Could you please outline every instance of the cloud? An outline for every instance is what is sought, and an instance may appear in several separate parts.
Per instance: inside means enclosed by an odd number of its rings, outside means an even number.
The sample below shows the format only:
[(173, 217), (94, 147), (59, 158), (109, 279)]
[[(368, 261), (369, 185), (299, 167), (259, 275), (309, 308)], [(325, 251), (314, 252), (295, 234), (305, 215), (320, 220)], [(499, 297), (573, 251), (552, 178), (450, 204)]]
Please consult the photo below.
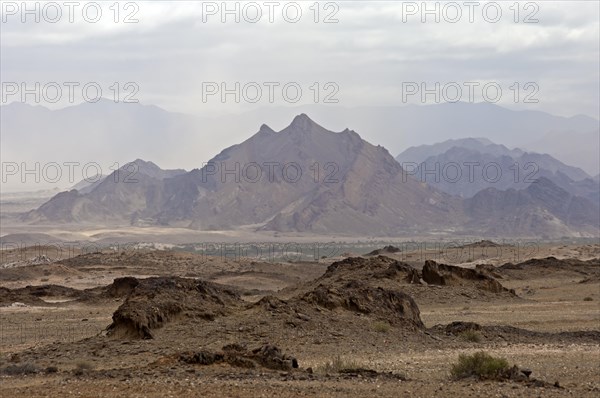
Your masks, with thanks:
[[(340, 105), (398, 105), (403, 82), (434, 82), (497, 81), (506, 88), (515, 83), (537, 82), (540, 87), (538, 104), (515, 103), (506, 96), (501, 104), (517, 108), (533, 108), (564, 115), (583, 113), (598, 117), (599, 51), (599, 6), (597, 2), (530, 2), (538, 8), (527, 8), (519, 2), (519, 23), (514, 22), (514, 11), (508, 8), (514, 3), (500, 2), (503, 13), (499, 23), (486, 22), (481, 11), (486, 3), (482, 1), (474, 14), (475, 23), (468, 23), (464, 2), (455, 2), (462, 7), (463, 16), (457, 24), (446, 21), (421, 23), (420, 14), (407, 15), (407, 2), (341, 2), (319, 3), (319, 23), (314, 23), (315, 13), (312, 2), (301, 2), (302, 17), (299, 23), (287, 23), (281, 12), (286, 2), (275, 8), (274, 23), (269, 23), (265, 3), (256, 1), (264, 15), (258, 23), (235, 23), (232, 15), (227, 15), (228, 23), (221, 23), (221, 15), (206, 15), (212, 3), (220, 7), (221, 2), (135, 2), (126, 10), (123, 2), (119, 3), (119, 23), (115, 23), (111, 3), (102, 3), (102, 19), (97, 23), (88, 23), (77, 12), (74, 24), (63, 19), (58, 23), (21, 23), (17, 15), (2, 15), (8, 21), (2, 24), (2, 80), (19, 82), (77, 81), (81, 82), (98, 81), (105, 88), (117, 82), (135, 81), (140, 87), (138, 98), (145, 103), (154, 103), (169, 110), (193, 113), (237, 112), (271, 103), (202, 102), (202, 82), (281, 82), (299, 82), (305, 91), (301, 103), (314, 102), (309, 88), (315, 83), (337, 82), (339, 89)], [(527, 24), (521, 21), (534, 10), (539, 23)], [(125, 24), (121, 21), (133, 11), (138, 23)], [(322, 23), (328, 15), (338, 19), (339, 23)], [(276, 105), (289, 105), (279, 96)], [(253, 3), (238, 3), (241, 10)], [(49, 106), (65, 106), (63, 102)]]

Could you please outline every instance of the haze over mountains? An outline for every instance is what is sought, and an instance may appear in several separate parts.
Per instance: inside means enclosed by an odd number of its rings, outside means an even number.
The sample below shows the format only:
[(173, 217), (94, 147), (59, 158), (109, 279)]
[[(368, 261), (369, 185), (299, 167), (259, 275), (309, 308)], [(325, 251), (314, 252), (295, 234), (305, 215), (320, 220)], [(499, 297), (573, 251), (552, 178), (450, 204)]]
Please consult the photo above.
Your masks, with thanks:
[[(350, 129), (335, 133), (318, 125), (304, 113), (295, 117), (289, 126), (278, 132), (265, 125), (255, 134), (241, 143), (225, 149), (200, 169), (161, 171), (154, 163), (137, 160), (135, 166), (127, 165), (107, 177), (87, 194), (73, 190), (59, 194), (36, 210), (24, 216), (24, 221), (36, 223), (110, 223), (140, 225), (165, 225), (207, 230), (225, 230), (243, 227), (259, 230), (290, 232), (335, 233), (353, 235), (397, 236), (414, 233), (450, 234), (454, 233), (523, 236), (592, 236), (598, 234), (599, 204), (569, 192), (548, 178), (538, 178), (521, 189), (484, 189), (468, 200), (446, 193), (409, 175), (384, 147), (372, 145)], [(540, 157), (551, 176), (587, 176), (581, 170), (563, 164), (550, 157)], [(521, 159), (529, 155), (520, 151), (511, 151), (481, 140), (474, 143), (469, 140), (466, 145), (489, 147), (493, 157), (506, 153)], [(459, 150), (477, 152), (473, 149), (458, 148)], [(445, 154), (457, 147), (453, 145)]]
[(30, 221), (73, 222), (118, 222), (127, 219), (134, 223), (143, 222), (183, 226), (201, 229), (228, 229), (239, 226), (256, 224), (256, 228), (280, 231), (342, 232), (365, 233), (379, 231), (384, 234), (400, 233), (406, 230), (438, 229), (437, 225), (459, 224), (462, 220), (459, 201), (405, 176), (400, 166), (384, 148), (371, 145), (349, 130), (333, 133), (319, 126), (305, 115), (298, 115), (288, 127), (277, 133), (265, 125), (254, 135), (242, 143), (224, 150), (201, 169), (163, 179), (145, 174), (145, 170), (154, 166), (144, 161), (134, 177), (139, 182), (131, 183), (109, 176), (89, 194), (83, 194), (73, 191), (61, 193), (26, 217)]
[(586, 133), (568, 133), (552, 132), (533, 142), (523, 144), (526, 148), (534, 149), (538, 152), (543, 153), (547, 153), (559, 158), (564, 162), (568, 164), (576, 165), (594, 176), (600, 175), (600, 162), (598, 155), (600, 152), (600, 131), (597, 127), (594, 131), (590, 131)]
[(535, 236), (544, 238), (564, 236), (576, 236), (588, 234), (592, 236), (597, 236), (600, 223), (600, 208), (598, 202), (594, 202), (582, 197), (574, 195), (561, 188), (545, 177), (541, 177), (524, 189), (518, 190), (511, 188), (504, 190), (493, 188), (484, 189), (471, 198), (464, 200), (464, 208), (470, 220), (469, 225), (476, 231), (482, 231), (485, 235), (494, 236)]
[[(600, 173), (597, 156), (599, 144), (598, 120), (587, 116), (560, 117), (537, 111), (514, 111), (491, 104), (450, 103), (437, 105), (345, 108), (340, 106), (313, 105), (309, 106), (262, 108), (247, 113), (227, 115), (193, 116), (165, 111), (155, 106), (130, 103), (117, 103), (103, 99), (96, 103), (85, 103), (57, 110), (17, 103), (1, 106), (0, 126), (4, 142), (0, 151), (4, 161), (25, 162), (96, 162), (102, 165), (104, 175), (112, 172), (107, 168), (117, 162), (122, 165), (136, 157), (152, 160), (166, 167), (192, 169), (213, 156), (220, 149), (243, 141), (247, 136), (248, 126), (259, 126), (264, 122), (278, 130), (284, 128), (295, 115), (305, 113), (332, 130), (340, 131), (350, 125), (368, 141), (382, 145), (395, 155), (411, 146), (432, 144), (454, 138), (485, 137), (495, 143), (532, 152), (550, 153), (560, 161), (583, 169), (592, 176)], [(26, 186), (19, 180), (9, 180), (4, 186), (4, 190), (40, 189), (40, 186)], [(559, 140), (545, 140), (549, 133), (563, 138)], [(165, 145), (175, 145), (178, 150), (164, 151)], [(61, 186), (66, 188), (82, 178), (76, 180)]]
[(502, 145), (495, 144), (484, 138), (450, 139), (439, 144), (411, 147), (395, 158), (406, 171), (420, 181), (425, 182), (445, 192), (467, 198), (486, 188), (506, 189), (510, 188), (521, 189), (529, 186), (532, 182), (541, 177), (547, 178), (560, 187), (577, 195), (596, 201), (599, 195), (600, 187), (593, 181), (592, 177), (579, 168), (567, 165), (549, 155), (523, 151), (517, 148), (510, 150)]

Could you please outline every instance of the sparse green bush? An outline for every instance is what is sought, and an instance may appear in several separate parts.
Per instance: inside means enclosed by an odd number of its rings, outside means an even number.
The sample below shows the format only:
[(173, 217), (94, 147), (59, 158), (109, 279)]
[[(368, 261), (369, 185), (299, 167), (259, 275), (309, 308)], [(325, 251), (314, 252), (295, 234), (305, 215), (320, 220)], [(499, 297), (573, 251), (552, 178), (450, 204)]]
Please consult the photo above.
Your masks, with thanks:
[(493, 378), (499, 376), (504, 371), (508, 369), (509, 365), (506, 359), (494, 357), (485, 352), (481, 351), (471, 355), (461, 354), (459, 356), (458, 363), (452, 365), (451, 374), (453, 378), (458, 379), (474, 376), (477, 376), (483, 378)]
[(362, 368), (359, 364), (353, 361), (349, 361), (345, 360), (340, 356), (338, 355), (330, 361), (326, 362), (322, 365), (316, 368), (315, 371), (322, 374), (329, 373), (339, 373), (340, 371), (347, 370)]
[(459, 336), (462, 339), (466, 341), (478, 343), (481, 342), (482, 338), (481, 334), (479, 332), (472, 330), (467, 330), (465, 331), (460, 333)]
[(378, 321), (373, 324), (373, 330), (379, 333), (386, 333), (390, 331), (391, 327), (389, 323), (384, 321)]
[(76, 367), (74, 371), (74, 374), (78, 376), (82, 375), (87, 372), (93, 369), (94, 367), (92, 363), (84, 361), (81, 361), (76, 364)]

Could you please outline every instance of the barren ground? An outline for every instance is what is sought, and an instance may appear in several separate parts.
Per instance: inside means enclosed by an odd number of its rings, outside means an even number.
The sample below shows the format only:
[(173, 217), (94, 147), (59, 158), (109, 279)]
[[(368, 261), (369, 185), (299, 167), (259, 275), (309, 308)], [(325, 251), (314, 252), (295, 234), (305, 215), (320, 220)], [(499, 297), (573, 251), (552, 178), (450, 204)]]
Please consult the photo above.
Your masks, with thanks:
[[(457, 261), (462, 267), (474, 269), (477, 264), (491, 264), (498, 281), (516, 294), (488, 292), (468, 281), (452, 287), (405, 282), (402, 275), (373, 278), (394, 259), (403, 260), (420, 271), (426, 258), (440, 259), (440, 253), (426, 252), (383, 254), (391, 259), (326, 272), (331, 263), (343, 256), (312, 262), (262, 262), (249, 259), (226, 259), (172, 251), (143, 251), (76, 255), (56, 262), (51, 259), (37, 264), (22, 264), (0, 269), (0, 396), (13, 397), (120, 397), (219, 396), (429, 397), (433, 396), (548, 397), (597, 397), (600, 393), (600, 268), (597, 263), (555, 263), (549, 260), (522, 267), (499, 267), (506, 262), (521, 263), (529, 258), (592, 259), (600, 257), (600, 245), (544, 245), (528, 256), (507, 254), (507, 258), (496, 258), (471, 252), (470, 261)], [(239, 294), (240, 302), (209, 320), (187, 310), (152, 330), (152, 339), (106, 334), (115, 312), (128, 299), (128, 295), (100, 295), (82, 300), (78, 291), (112, 285), (114, 279), (127, 276), (138, 278), (179, 276), (213, 282)], [(320, 302), (307, 301), (303, 296), (323, 283), (343, 295), (346, 282), (356, 280), (374, 288), (394, 289), (409, 294), (417, 305), (425, 328), (419, 329), (389, 315), (369, 292), (357, 306), (374, 306), (369, 310), (353, 311), (343, 306), (327, 308)], [(215, 353), (228, 344), (239, 344), (251, 349), (270, 343), (298, 360), (299, 369), (246, 368), (224, 363), (205, 365), (184, 363), (179, 358), (182, 353), (208, 350)], [(461, 353), (471, 353), (482, 350), (505, 358), (512, 364), (533, 370), (532, 376), (551, 384), (540, 387), (514, 381), (451, 380), (450, 368)], [(444, 326), (458, 320), (481, 324), (480, 341), (471, 341), (444, 332)], [(323, 365), (336, 359), (348, 368), (374, 369), (379, 374), (340, 373)], [(34, 254), (3, 252), (3, 265)], [(53, 288), (40, 293), (17, 289), (43, 285), (56, 285), (75, 289)], [(39, 371), (28, 374), (12, 374), (7, 368), (28, 365)], [(558, 381), (561, 388), (551, 386)]]

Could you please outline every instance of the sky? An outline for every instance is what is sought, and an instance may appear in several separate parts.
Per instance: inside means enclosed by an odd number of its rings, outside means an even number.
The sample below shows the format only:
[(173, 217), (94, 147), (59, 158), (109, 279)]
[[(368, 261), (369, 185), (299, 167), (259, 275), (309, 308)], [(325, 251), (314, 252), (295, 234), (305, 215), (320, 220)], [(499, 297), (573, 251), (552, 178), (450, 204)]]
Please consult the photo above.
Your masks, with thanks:
[(351, 107), (429, 103), (450, 101), (491, 102), (514, 109), (536, 109), (563, 116), (584, 114), (598, 118), (600, 73), (599, 26), (599, 3), (595, 1), (581, 1), (493, 2), (380, 2), (376, 1), (298, 2), (228, 2), (225, 10), (222, 2), (179, 1), (77, 2), (72, 7), (63, 2), (27, 2), (1, 1), (1, 57), (2, 105), (15, 101), (41, 104), (54, 109), (102, 96), (122, 101), (135, 100), (171, 111), (199, 115), (237, 113), (260, 107), (301, 105), (313, 103)]
[[(123, 126), (123, 140), (101, 129), (103, 125), (87, 126), (85, 136), (77, 136), (79, 126), (72, 126), (71, 136), (61, 130), (56, 138), (40, 127), (26, 137), (18, 131), (0, 132), (2, 162), (99, 162), (105, 166), (124, 163), (139, 157), (157, 162), (161, 167), (190, 169), (213, 157), (224, 148), (242, 142), (264, 122), (276, 129), (286, 126), (300, 106), (311, 106), (322, 114), (337, 106), (343, 108), (416, 105), (459, 101), (469, 103), (492, 103), (516, 110), (538, 110), (561, 116), (586, 115), (600, 119), (600, 2), (596, 1), (427, 1), (253, 1), (107, 1), (89, 2), (46, 1), (40, 2), (0, 1), (0, 113), (3, 105), (22, 102), (57, 109), (88, 102), (98, 110), (106, 105), (94, 102), (101, 97), (120, 103), (135, 102), (214, 121), (232, 120), (218, 131), (201, 123), (193, 137), (182, 137), (173, 151), (164, 151), (163, 138), (184, 135), (181, 131), (163, 131), (160, 139), (133, 133), (155, 126)], [(323, 125), (331, 129), (355, 128), (367, 141), (385, 146), (394, 155), (411, 145), (437, 142), (438, 132), (427, 137), (408, 137), (398, 125), (396, 135), (382, 137), (372, 124), (357, 125), (343, 120)], [(265, 118), (241, 125), (234, 125), (252, 111)], [(23, 185), (20, 181), (10, 189), (21, 190)]]

